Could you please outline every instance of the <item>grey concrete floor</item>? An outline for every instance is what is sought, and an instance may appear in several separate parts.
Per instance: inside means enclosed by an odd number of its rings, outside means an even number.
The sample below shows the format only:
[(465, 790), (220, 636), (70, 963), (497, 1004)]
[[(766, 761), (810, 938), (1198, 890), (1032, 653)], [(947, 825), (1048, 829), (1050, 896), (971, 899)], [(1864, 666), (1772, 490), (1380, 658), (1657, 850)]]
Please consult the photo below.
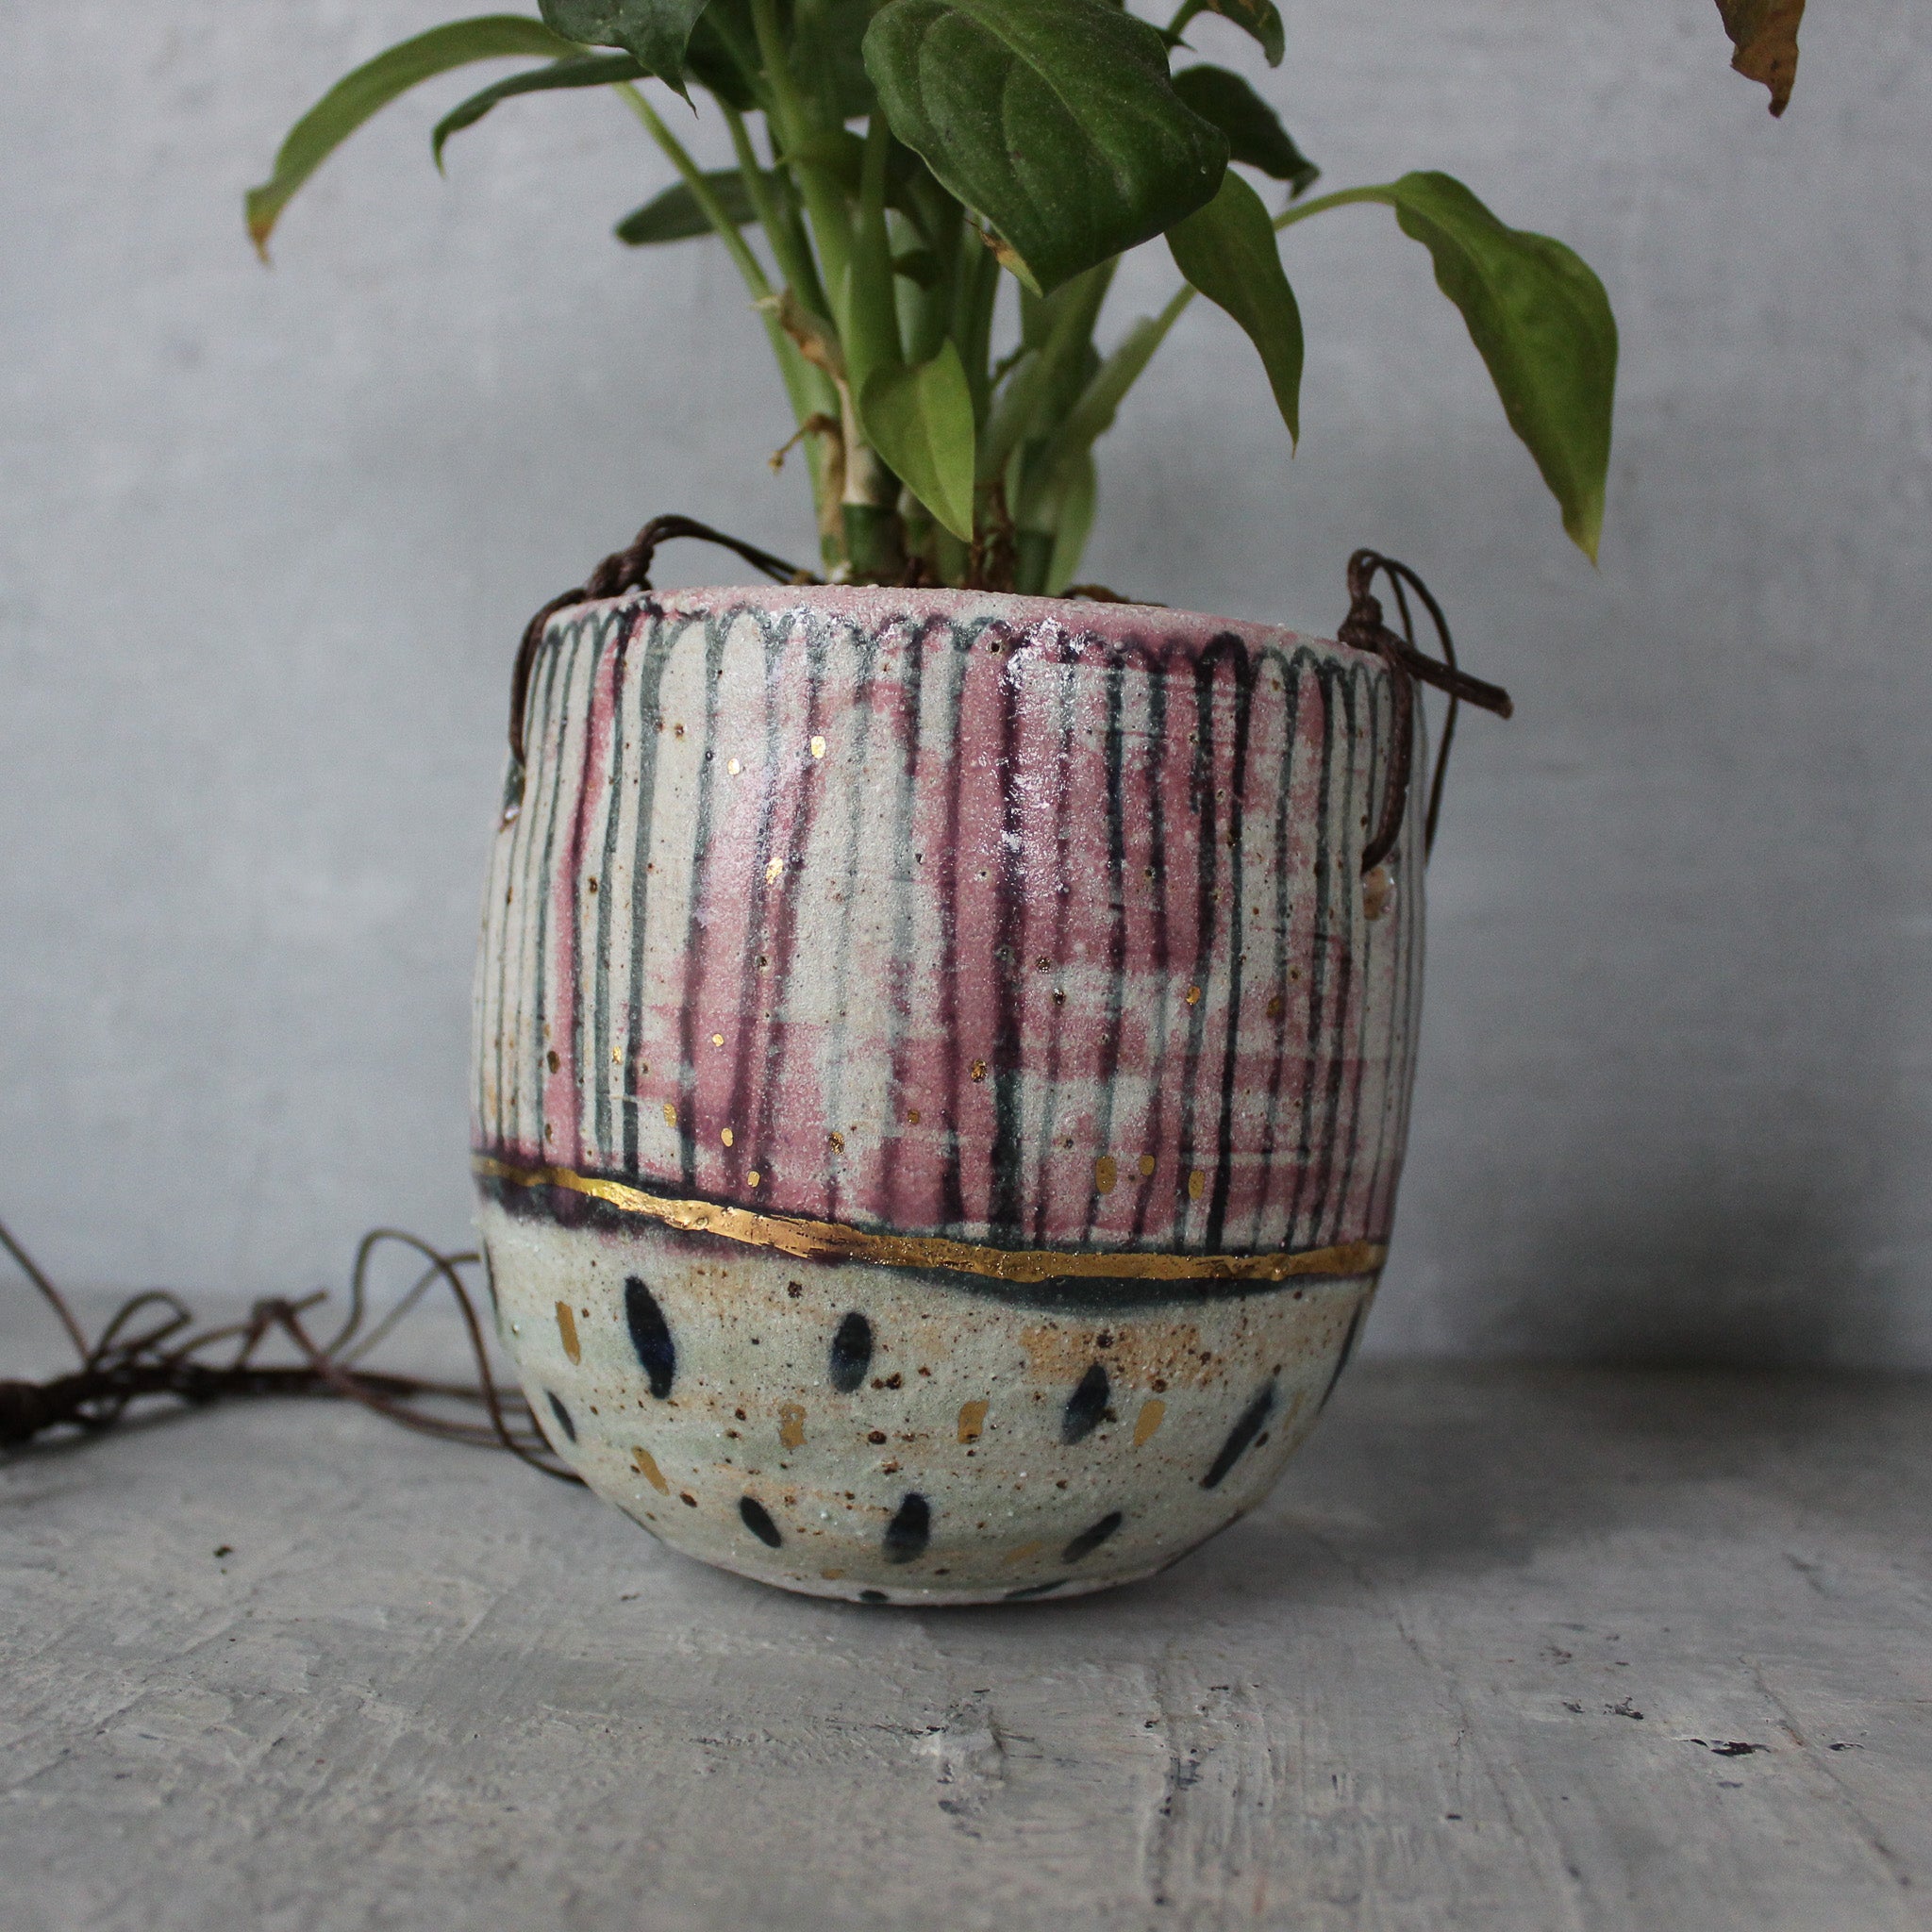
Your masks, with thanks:
[(1313, 1443), (1265, 1507), (1157, 1582), (1074, 1603), (929, 1615), (792, 1600), (664, 1553), (607, 1507), (492, 1455), (421, 1440), (330, 1404), (242, 1405), (0, 1463), (0, 1917), (9, 1931), (358, 1927), (920, 1927), (1677, 1928), (1870, 1932), (1932, 1924), (1932, 1383), (1732, 1374), (1369, 1367), (1347, 1379)]

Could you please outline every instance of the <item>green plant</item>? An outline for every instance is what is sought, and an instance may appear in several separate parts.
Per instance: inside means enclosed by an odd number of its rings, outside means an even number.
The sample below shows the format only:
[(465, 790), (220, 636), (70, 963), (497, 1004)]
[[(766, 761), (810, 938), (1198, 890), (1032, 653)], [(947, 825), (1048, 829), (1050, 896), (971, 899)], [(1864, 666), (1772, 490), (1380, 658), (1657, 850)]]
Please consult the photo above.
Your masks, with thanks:
[[(1604, 508), (1617, 347), (1616, 325), (1597, 276), (1559, 241), (1507, 227), (1460, 182), (1434, 171), (1304, 199), (1317, 174), (1269, 105), (1235, 72), (1194, 60), (1174, 71), (1191, 30), (1241, 29), (1277, 64), (1285, 38), (1274, 0), (1186, 0), (1160, 29), (1108, 0), (541, 0), (542, 19), (502, 14), (458, 21), (406, 41), (347, 75), (295, 125), (245, 210), (258, 248), (312, 170), (362, 122), (417, 83), (473, 62), (521, 57), (540, 61), (468, 97), (435, 126), (433, 152), (511, 96), (554, 89), (613, 88), (676, 171), (676, 181), (616, 225), (620, 239), (641, 247), (712, 233), (726, 246), (764, 320), (809, 464), (824, 567), (834, 576), (1060, 591), (1074, 577), (1095, 508), (1093, 444), (1196, 292), (1224, 308), (1252, 339), (1290, 437), (1297, 436), (1303, 325), (1277, 243), (1298, 223), (1350, 204), (1381, 203), (1426, 251), (1577, 543), (1594, 558)], [(1119, 256), (1163, 236), (1183, 279), (1172, 299), (1099, 349), (1095, 331)], [(688, 100), (694, 82), (723, 115), (738, 166), (702, 171), (639, 86), (651, 79)], [(1802, 0), (1719, 0), (1743, 68), (1767, 37), (1793, 36)], [(1241, 169), (1287, 187), (1289, 206), (1273, 215)], [(1017, 288), (1017, 328), (995, 329), (1006, 283)]]

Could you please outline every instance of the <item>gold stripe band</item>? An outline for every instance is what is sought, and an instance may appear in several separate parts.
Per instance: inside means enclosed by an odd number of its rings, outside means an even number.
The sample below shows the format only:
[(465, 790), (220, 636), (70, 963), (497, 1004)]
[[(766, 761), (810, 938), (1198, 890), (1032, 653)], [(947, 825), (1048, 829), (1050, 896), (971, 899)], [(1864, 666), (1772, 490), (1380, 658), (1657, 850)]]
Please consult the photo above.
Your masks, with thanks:
[(1041, 1249), (1008, 1250), (938, 1237), (874, 1233), (844, 1224), (654, 1194), (638, 1188), (557, 1167), (519, 1168), (487, 1156), (475, 1156), (472, 1162), (475, 1174), (521, 1188), (559, 1187), (604, 1202), (626, 1212), (641, 1214), (681, 1232), (702, 1233), (806, 1259), (856, 1259), (894, 1267), (939, 1268), (1020, 1284), (1085, 1278), (1188, 1282), (1243, 1281), (1278, 1282), (1296, 1276), (1356, 1277), (1378, 1272), (1386, 1259), (1387, 1246), (1366, 1241), (1292, 1253), (1210, 1255), (1108, 1251), (1074, 1253)]

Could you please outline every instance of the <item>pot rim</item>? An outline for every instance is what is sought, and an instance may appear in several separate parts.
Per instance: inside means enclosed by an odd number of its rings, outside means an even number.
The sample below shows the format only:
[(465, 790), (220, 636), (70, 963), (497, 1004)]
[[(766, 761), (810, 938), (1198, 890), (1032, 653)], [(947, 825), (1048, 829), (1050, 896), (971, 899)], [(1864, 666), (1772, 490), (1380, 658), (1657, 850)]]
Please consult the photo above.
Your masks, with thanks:
[(1126, 601), (1115, 602), (944, 587), (843, 584), (706, 584), (624, 591), (608, 598), (588, 600), (557, 614), (564, 622), (585, 611), (651, 600), (662, 608), (687, 614), (715, 608), (724, 600), (779, 611), (791, 605), (856, 616), (899, 614), (913, 601), (937, 614), (958, 614), (995, 606), (1027, 629), (1053, 623), (1072, 632), (1106, 634), (1120, 627), (1115, 616), (1212, 635), (1234, 633), (1251, 644), (1293, 641), (1380, 665), (1377, 654), (1325, 635), (1301, 632), (1282, 624), (1234, 618), (1176, 607)]

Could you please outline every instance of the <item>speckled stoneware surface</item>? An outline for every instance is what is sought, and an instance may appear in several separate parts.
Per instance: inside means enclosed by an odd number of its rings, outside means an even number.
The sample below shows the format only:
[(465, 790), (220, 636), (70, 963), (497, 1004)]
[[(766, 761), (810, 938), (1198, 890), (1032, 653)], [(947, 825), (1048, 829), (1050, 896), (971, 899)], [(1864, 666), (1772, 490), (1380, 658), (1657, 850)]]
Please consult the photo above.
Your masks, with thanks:
[(774, 589), (633, 593), (554, 619), (528, 686), (527, 764), (494, 844), (475, 993), (475, 1161), (499, 1326), (545, 1432), (594, 1490), (678, 1550), (788, 1589), (874, 1601), (941, 1603), (1075, 1594), (1156, 1571), (1256, 1503), (1314, 1423), (1357, 1337), (1384, 1257), (1406, 1130), (1423, 942), (1418, 825), (1365, 882), (1359, 858), (1388, 777), (1391, 695), (1381, 660), (1339, 644), (1158, 608), (935, 591)]

